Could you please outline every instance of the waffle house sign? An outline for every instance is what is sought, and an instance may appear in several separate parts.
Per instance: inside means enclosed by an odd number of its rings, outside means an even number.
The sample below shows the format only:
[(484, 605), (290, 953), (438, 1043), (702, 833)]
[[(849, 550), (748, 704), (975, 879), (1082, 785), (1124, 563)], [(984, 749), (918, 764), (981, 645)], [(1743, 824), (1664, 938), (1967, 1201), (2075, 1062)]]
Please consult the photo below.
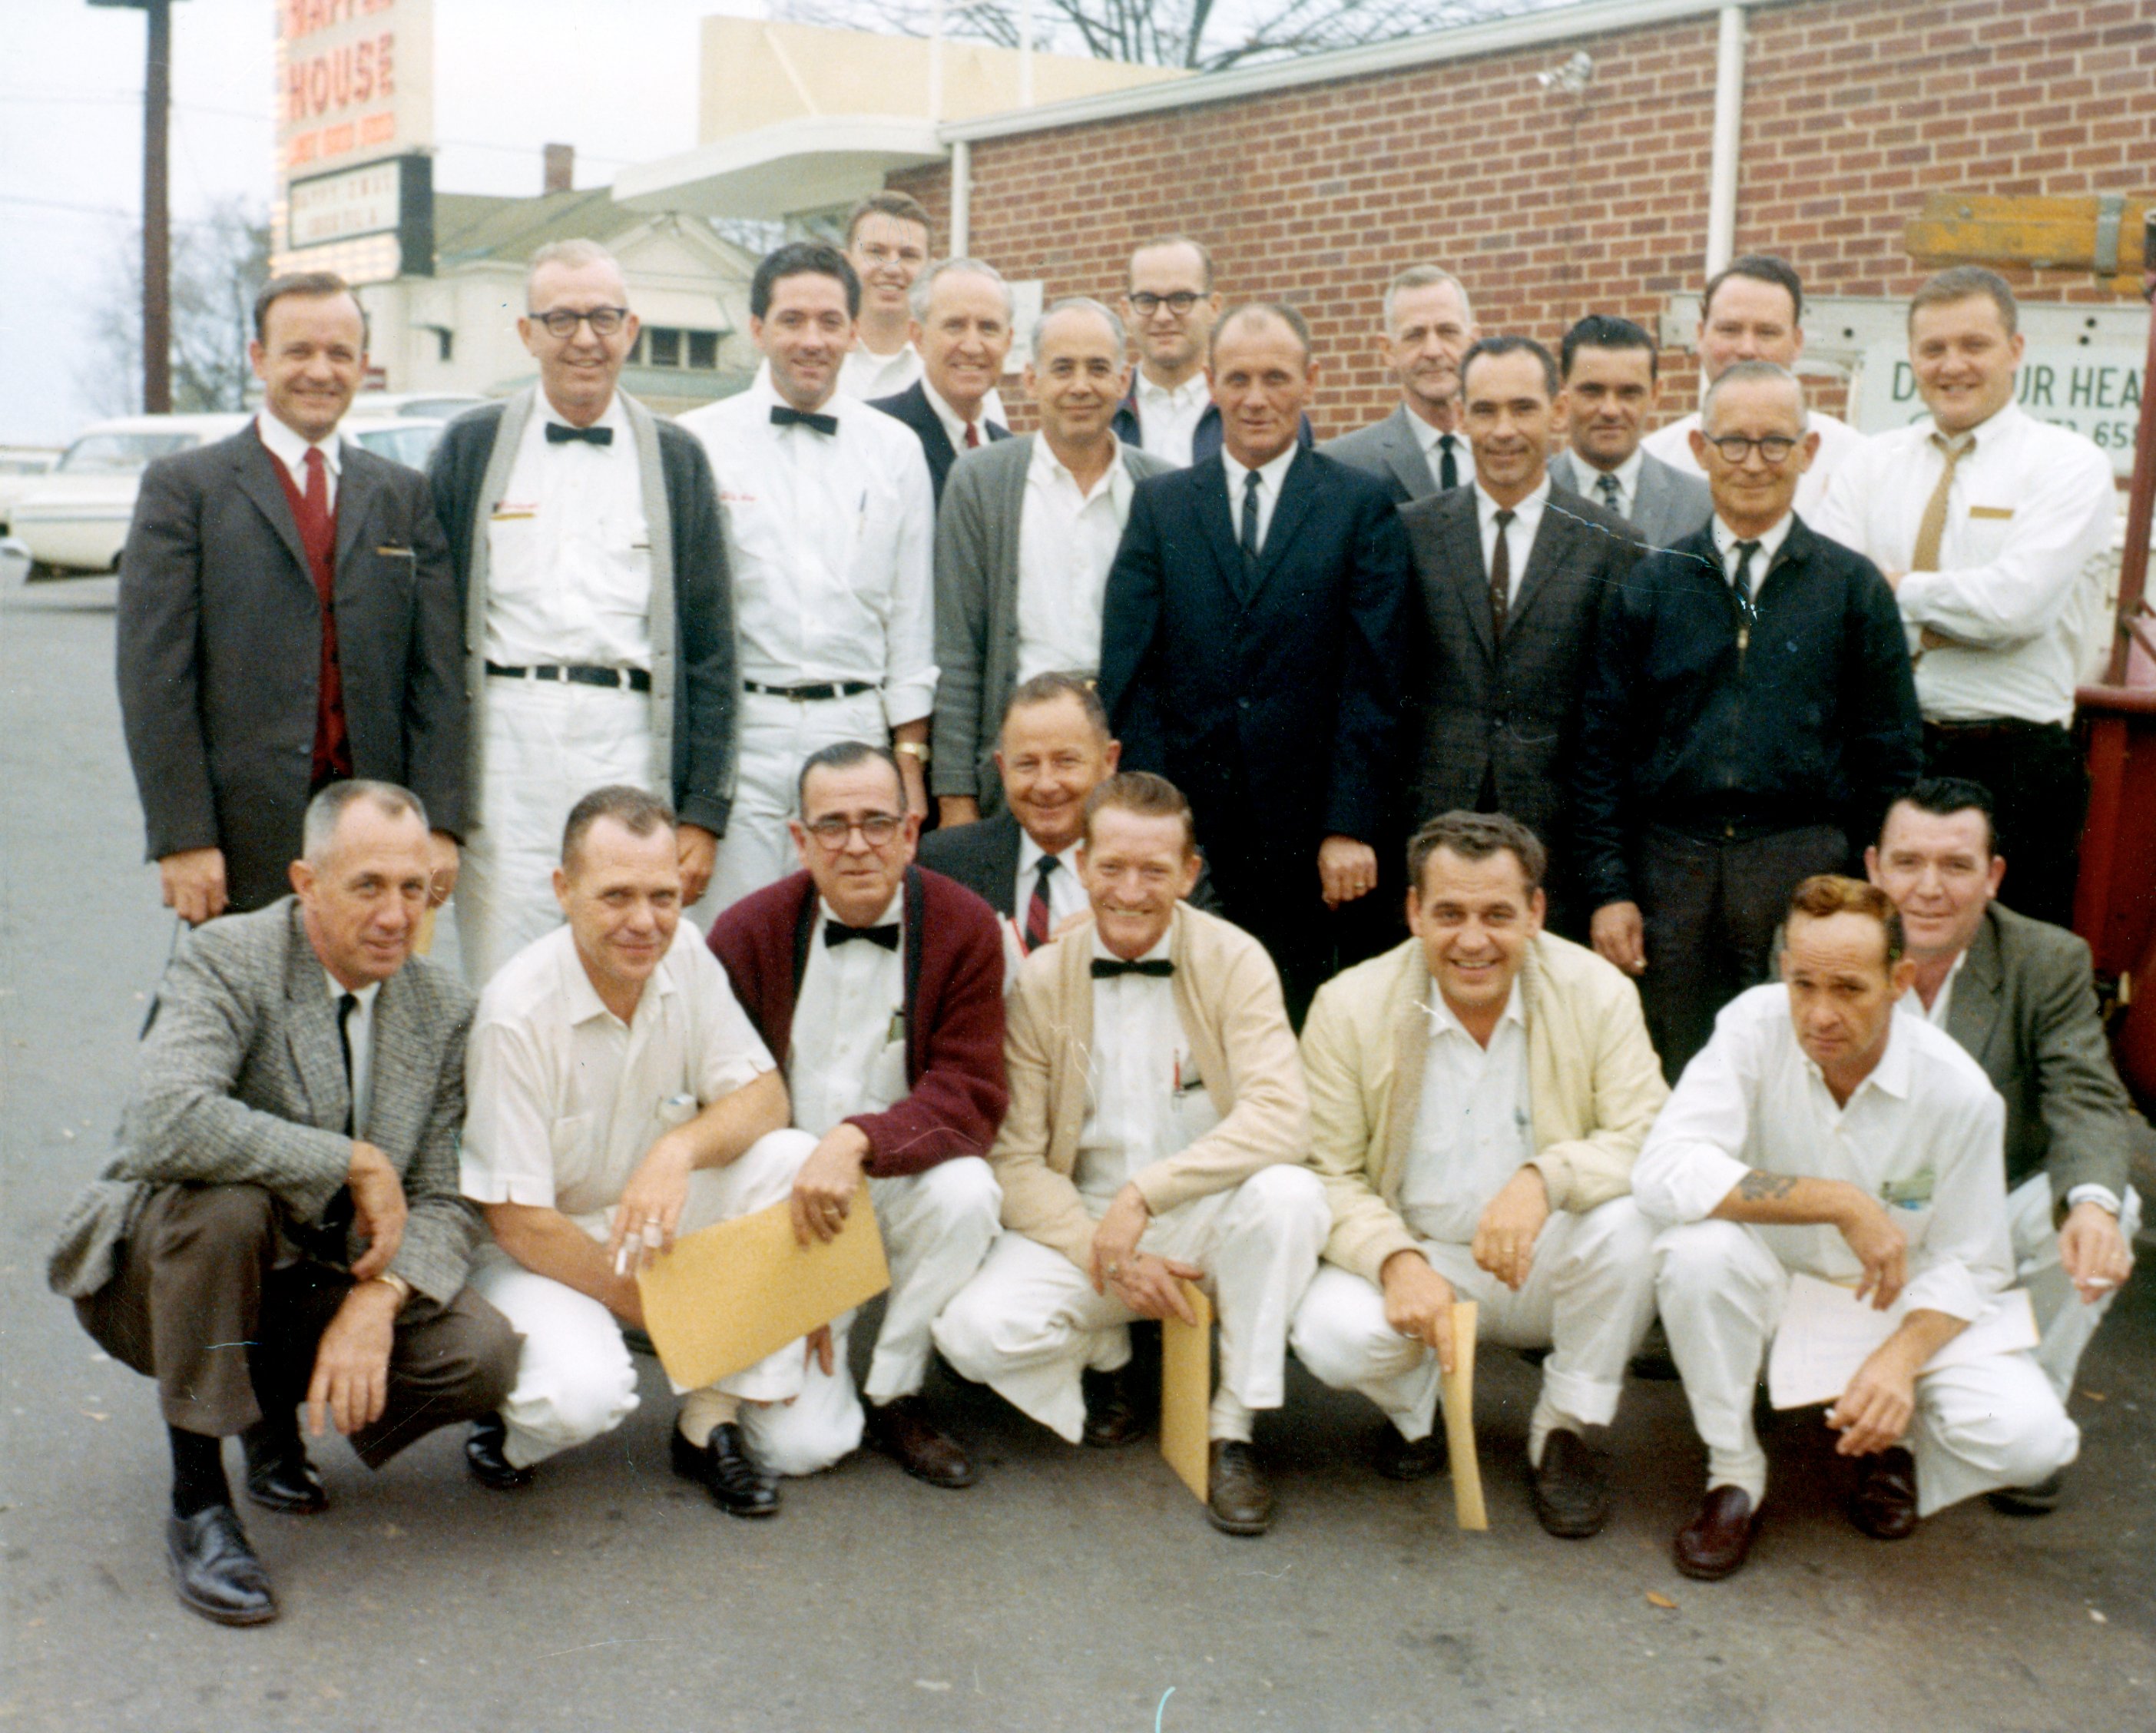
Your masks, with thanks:
[(424, 148), (432, 142), (433, 0), (277, 0), (277, 164), (280, 183)]

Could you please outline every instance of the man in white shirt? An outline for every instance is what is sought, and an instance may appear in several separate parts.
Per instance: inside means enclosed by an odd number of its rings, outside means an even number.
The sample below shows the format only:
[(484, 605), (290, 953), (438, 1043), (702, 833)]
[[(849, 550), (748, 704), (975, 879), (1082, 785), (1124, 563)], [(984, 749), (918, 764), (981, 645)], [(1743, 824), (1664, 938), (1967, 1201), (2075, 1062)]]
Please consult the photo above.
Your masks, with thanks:
[(1699, 527), (1713, 512), (1709, 490), (1701, 479), (1681, 473), (1642, 449), (1641, 428), (1655, 405), (1659, 388), (1657, 347), (1650, 332), (1635, 322), (1600, 314), (1589, 314), (1568, 330), (1560, 349), (1564, 429), (1569, 447), (1550, 459), (1550, 474), (1557, 484), (1584, 496), (1635, 525), (1652, 548), (1666, 547)]
[(1582, 1539), (1600, 1531), (1610, 1512), (1607, 1478), (1584, 1434), (1614, 1420), (1627, 1361), (1652, 1316), (1651, 1227), (1627, 1195), (1630, 1164), (1667, 1093), (1631, 982), (1594, 953), (1543, 933), (1545, 851), (1532, 831), (1506, 815), (1450, 812), (1426, 823), (1409, 845), (1410, 939), (1328, 982), (1315, 1000), (1301, 1041), (1315, 1131), (1312, 1159), (1332, 1206), (1326, 1260), (1297, 1311), (1291, 1340), (1300, 1360), (1323, 1382), (1368, 1395), (1389, 1419), (1378, 1467), (1391, 1478), (1419, 1478), (1444, 1465), (1433, 1428), (1441, 1369), (1453, 1365), (1455, 1297), (1477, 1303), (1477, 1336), (1511, 1346), (1550, 1348), (1527, 1448), (1538, 1520), (1553, 1535)]
[(1325, 454), (1367, 471), (1386, 482), (1398, 504), (1429, 496), (1466, 482), (1472, 474), (1467, 439), (1460, 426), (1460, 361), (1480, 335), (1464, 285), (1451, 273), (1433, 265), (1416, 265), (1401, 271), (1386, 288), (1378, 351), (1401, 384), (1401, 403), (1385, 419), (1332, 440), (1320, 448)]
[(820, 243), (788, 243), (762, 261), (751, 284), (751, 335), (769, 363), (768, 373), (741, 393), (683, 416), (681, 424), (703, 441), (719, 479), (742, 674), (741, 747), (734, 818), (712, 871), (711, 907), (717, 910), (792, 871), (796, 854), (788, 832), (800, 764), (818, 748), (844, 740), (894, 741), (902, 760), (909, 810), (927, 813), (925, 764), (936, 678), (931, 638), (932, 498), (919, 440), (889, 416), (838, 393), (837, 379), (860, 302), (860, 281), (839, 251)]
[(1893, 584), (1911, 639), (1928, 774), (1969, 779), (1987, 786), (1995, 804), (2002, 843), (2017, 868), (2003, 895), (2019, 913), (2060, 926), (2071, 921), (2087, 789), (2085, 764), (2071, 734), (2082, 643), (2104, 596), (2096, 558), (2108, 551), (2118, 504), (2109, 460), (2083, 435), (2029, 417), (2015, 404), (2016, 374), (2024, 348), (2013, 293), (2002, 278), (1979, 266), (1942, 271), (1913, 296), (1908, 314), (1911, 366), (1931, 417), (1871, 440), (1863, 460), (1839, 474), (1816, 522), (1821, 532), (1868, 554)]
[[(516, 1384), (497, 1417), (474, 1427), (466, 1458), (481, 1484), (502, 1490), (528, 1484), (532, 1463), (612, 1430), (637, 1406), (636, 1374), (621, 1329), (644, 1324), (637, 1269), (681, 1235), (783, 1201), (814, 1141), (787, 1127), (787, 1088), (694, 926), (685, 921), (673, 815), (662, 800), (618, 785), (592, 791), (569, 815), (554, 882), (567, 924), (539, 938), (498, 970), (483, 995), (470, 1038), (469, 1106), (462, 1145), (463, 1190), (482, 1207), (497, 1246), (473, 1280), (524, 1339)], [(670, 1447), (675, 1472), (700, 1483), (729, 1514), (767, 1517), (779, 1505), (768, 1468), (806, 1474), (839, 1459), (858, 1442), (861, 1417), (849, 1379), (821, 1333), (707, 1389), (686, 1391)]]
[(1212, 399), (1205, 371), (1212, 329), (1223, 311), (1222, 297), (1214, 287), (1212, 259), (1204, 246), (1184, 236), (1170, 235), (1140, 246), (1132, 255), (1122, 312), (1136, 333), (1139, 359), (1136, 378), (1115, 415), (1114, 431), (1125, 444), (1143, 448), (1174, 467), (1186, 467), (1220, 446), (1219, 414)]
[(932, 255), (932, 221), (925, 208), (907, 194), (886, 190), (861, 199), (850, 213), (844, 251), (860, 281), (862, 296), (855, 338), (842, 364), (839, 389), (858, 400), (869, 401), (901, 393), (921, 378), (921, 359), (911, 340), (910, 291)]
[[(1702, 296), (1696, 346), (1700, 365), (1702, 394), (1735, 361), (1765, 361), (1794, 371), (1804, 345), (1802, 280), (1786, 261), (1773, 255), (1739, 256), (1709, 281)], [(1797, 489), (1794, 508), (1809, 519), (1816, 512), (1836, 471), (1866, 445), (1865, 436), (1833, 416), (1813, 410), (1808, 424), (1819, 436), (1817, 450)], [(1691, 435), (1701, 425), (1701, 415), (1697, 411), (1655, 431), (1642, 442), (1647, 453), (1685, 475), (1703, 481), (1708, 473), (1693, 450)]]
[(1656, 1298), (1707, 1460), (1707, 1495), (1674, 1540), (1678, 1570), (1708, 1581), (1740, 1568), (1757, 1529), (1768, 1471), (1752, 1417), (1766, 1345), (1780, 1324), (1794, 1271), (1849, 1288), (1895, 1323), (1825, 1412), (1840, 1456), (1863, 1459), (1851, 1515), (1861, 1531), (1882, 1540), (1907, 1537), (1920, 1518), (1982, 1491), (2041, 1484), (2076, 1455), (2079, 1434), (2031, 1354), (1990, 1350), (1933, 1367), (1933, 1357), (1986, 1312), (2013, 1277), (2002, 1165), (2003, 1108), (1981, 1069), (1945, 1032), (1894, 1010), (1916, 974), (1892, 899), (1875, 887), (1825, 874), (1803, 882), (1789, 904), (1779, 984), (1753, 987), (1723, 1008), (1711, 1041), (1685, 1073), (1648, 1138), (1631, 1177), (1639, 1206), (1666, 1229), (1656, 1241)]
[(911, 292), (912, 342), (921, 356), (921, 377), (901, 393), (871, 400), (871, 405), (908, 424), (919, 438), (938, 503), (951, 468), (960, 455), (1011, 437), (994, 393), (1014, 337), (1014, 304), (1009, 286), (993, 267), (979, 260), (959, 258), (942, 260), (916, 280)]

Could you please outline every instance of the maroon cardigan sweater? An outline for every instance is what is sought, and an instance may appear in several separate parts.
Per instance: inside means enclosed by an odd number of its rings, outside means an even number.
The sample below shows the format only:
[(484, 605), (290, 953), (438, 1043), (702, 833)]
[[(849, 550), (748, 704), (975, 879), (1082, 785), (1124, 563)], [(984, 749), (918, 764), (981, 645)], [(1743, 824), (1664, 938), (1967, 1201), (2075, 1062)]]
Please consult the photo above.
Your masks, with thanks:
[[(987, 1156), (1009, 1103), (1004, 1062), (1004, 951), (998, 918), (988, 905), (968, 888), (937, 873), (909, 866), (904, 878), (902, 913), (908, 1095), (884, 1113), (851, 1116), (870, 1142), (866, 1171), (878, 1178), (921, 1172), (958, 1155)], [(783, 1071), (788, 1067), (796, 998), (817, 929), (818, 899), (809, 874), (800, 872), (736, 902), (713, 922), (707, 942), (729, 977), (733, 991)]]

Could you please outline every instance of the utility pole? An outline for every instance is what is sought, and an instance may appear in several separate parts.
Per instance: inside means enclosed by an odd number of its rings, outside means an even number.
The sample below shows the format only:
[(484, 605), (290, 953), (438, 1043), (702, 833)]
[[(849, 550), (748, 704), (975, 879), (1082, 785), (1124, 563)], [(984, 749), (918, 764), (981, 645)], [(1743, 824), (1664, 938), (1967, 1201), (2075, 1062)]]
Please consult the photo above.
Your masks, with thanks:
[(146, 57), (144, 100), (142, 225), (142, 337), (144, 414), (168, 414), (172, 410), (171, 356), (170, 229), (168, 181), (172, 0), (88, 0), (93, 7), (119, 7), (146, 12)]

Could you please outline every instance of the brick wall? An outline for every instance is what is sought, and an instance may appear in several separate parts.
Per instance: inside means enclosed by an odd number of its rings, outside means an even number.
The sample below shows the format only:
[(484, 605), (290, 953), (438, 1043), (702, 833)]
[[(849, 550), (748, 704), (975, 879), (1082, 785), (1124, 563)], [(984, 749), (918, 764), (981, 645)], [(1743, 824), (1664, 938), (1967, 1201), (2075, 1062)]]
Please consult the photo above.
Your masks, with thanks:
[[(1212, 247), (1229, 301), (1263, 295), (1293, 300), (1311, 319), (1322, 366), (1314, 418), (1327, 435), (1375, 419), (1398, 399), (1374, 348), (1383, 283), (1400, 265), (1428, 259), (1461, 275), (1484, 331), (1522, 331), (1552, 344), (1584, 311), (1620, 313), (1653, 327), (1667, 295), (1699, 287), (1707, 228), (1716, 39), (1712, 17), (974, 145), (971, 249), (1017, 278), (1043, 278), (1048, 294), (1117, 294), (1132, 244), (1162, 232), (1187, 229)], [(1902, 250), (1902, 227), (1930, 192), (1962, 188), (1997, 193), (2156, 193), (2156, 0), (1794, 0), (1750, 13), (1736, 249), (1782, 252), (1816, 294), (1904, 295), (1926, 275)], [(2084, 272), (2009, 272), (2033, 299), (2107, 299)], [(942, 167), (891, 177), (929, 206), (947, 234), (948, 172)], [(1581, 47), (1594, 56), (1593, 79), (1577, 96), (1536, 82)], [(1691, 406), (1693, 368), (1667, 357), (1666, 415)]]

